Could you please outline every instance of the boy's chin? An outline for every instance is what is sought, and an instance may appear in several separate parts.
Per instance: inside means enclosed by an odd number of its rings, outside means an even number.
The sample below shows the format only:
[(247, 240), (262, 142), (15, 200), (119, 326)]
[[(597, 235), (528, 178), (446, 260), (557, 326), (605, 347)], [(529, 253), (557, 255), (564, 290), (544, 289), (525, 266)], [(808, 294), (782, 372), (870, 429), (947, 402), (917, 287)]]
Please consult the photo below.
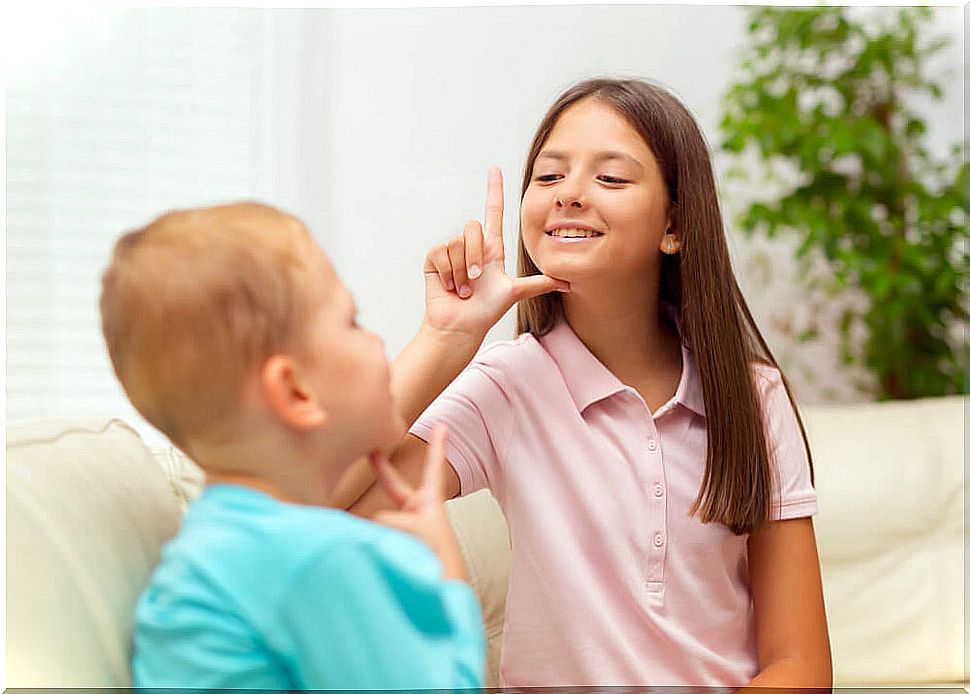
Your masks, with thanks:
[(367, 456), (374, 452), (378, 452), (383, 451), (388, 453), (397, 446), (408, 432), (408, 427), (402, 416), (401, 417), (396, 411), (385, 419), (385, 424), (380, 431), (374, 433), (370, 440), (365, 444), (365, 449), (361, 455)]

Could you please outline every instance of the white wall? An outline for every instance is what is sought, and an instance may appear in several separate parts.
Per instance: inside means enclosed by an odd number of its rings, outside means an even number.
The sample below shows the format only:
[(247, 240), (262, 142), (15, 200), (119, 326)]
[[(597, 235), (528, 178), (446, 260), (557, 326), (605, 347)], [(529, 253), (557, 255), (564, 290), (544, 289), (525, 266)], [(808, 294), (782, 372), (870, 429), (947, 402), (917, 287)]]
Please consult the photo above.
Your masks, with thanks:
[[(578, 79), (599, 75), (652, 77), (683, 98), (712, 142), (716, 142), (720, 95), (732, 76), (744, 35), (743, 10), (727, 6), (565, 6), (364, 10), (281, 10), (170, 8), (116, 10), (87, 19), (13, 74), (7, 92), (7, 418), (129, 412), (104, 356), (97, 320), (98, 278), (116, 235), (171, 208), (253, 197), (282, 207), (308, 221), (357, 298), (364, 322), (384, 335), (392, 358), (409, 339), (423, 314), (421, 264), (427, 248), (460, 231), (466, 219), (481, 217), (487, 165), (498, 163), (506, 174), (506, 245), (513, 270), (518, 194), (524, 159), (535, 126), (557, 94)], [(836, 362), (831, 342), (796, 348), (777, 326), (793, 306), (804, 306), (785, 248), (731, 236), (735, 263), (755, 314), (805, 402), (855, 398)], [(931, 147), (938, 152), (962, 137), (962, 24), (957, 7), (938, 7), (935, 27), (956, 39), (938, 66), (953, 68), (945, 104), (920, 104), (930, 120)], [(511, 314), (493, 330), (490, 340), (512, 336)], [(811, 383), (797, 366), (812, 364), (823, 378)]]

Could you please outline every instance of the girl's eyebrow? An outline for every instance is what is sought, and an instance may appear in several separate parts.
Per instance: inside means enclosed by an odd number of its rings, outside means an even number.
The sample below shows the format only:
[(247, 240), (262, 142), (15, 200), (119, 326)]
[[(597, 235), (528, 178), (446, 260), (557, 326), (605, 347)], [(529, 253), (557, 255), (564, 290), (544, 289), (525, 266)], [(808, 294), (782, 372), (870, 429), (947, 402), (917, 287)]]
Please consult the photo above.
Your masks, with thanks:
[[(625, 161), (633, 164), (643, 169), (642, 165), (637, 159), (626, 153), (612, 150), (598, 152), (593, 158), (593, 161), (599, 163), (604, 161), (615, 160)], [(567, 153), (557, 150), (544, 150), (537, 155), (536, 159), (545, 158), (553, 159), (563, 161), (568, 159)]]

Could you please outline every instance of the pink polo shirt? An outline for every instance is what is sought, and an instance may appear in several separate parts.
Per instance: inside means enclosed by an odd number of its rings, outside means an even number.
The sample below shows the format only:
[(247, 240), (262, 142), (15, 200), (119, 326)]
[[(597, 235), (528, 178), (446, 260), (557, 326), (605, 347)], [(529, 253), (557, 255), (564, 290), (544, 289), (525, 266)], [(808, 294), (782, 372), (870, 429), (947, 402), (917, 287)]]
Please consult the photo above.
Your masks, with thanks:
[[(684, 346), (682, 378), (673, 398), (652, 414), (636, 390), (623, 384), (594, 357), (566, 323), (562, 322), (539, 340), (530, 334), (485, 348), (413, 425), (412, 433), (427, 441), (434, 424), (445, 422), (449, 430), (447, 457), (460, 479), (462, 495), (488, 486), (508, 518), (512, 557), (501, 665), (502, 686), (708, 685), (733, 687), (745, 684), (759, 671), (747, 560), (747, 536), (736, 536), (722, 524), (704, 524), (687, 514), (703, 479), (707, 438), (702, 390), (690, 352)], [(773, 518), (784, 519), (814, 515), (818, 505), (794, 412), (776, 370), (758, 366), (759, 382), (775, 464)]]

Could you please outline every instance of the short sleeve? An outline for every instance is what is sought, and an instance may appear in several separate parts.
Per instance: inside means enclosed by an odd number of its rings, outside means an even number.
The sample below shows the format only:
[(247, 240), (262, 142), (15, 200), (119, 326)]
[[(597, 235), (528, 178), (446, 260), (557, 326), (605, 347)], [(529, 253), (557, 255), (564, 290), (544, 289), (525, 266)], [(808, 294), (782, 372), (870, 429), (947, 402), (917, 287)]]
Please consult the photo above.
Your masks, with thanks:
[(388, 533), (389, 541), (342, 543), (315, 554), (293, 577), (289, 589), (282, 596), (278, 613), (277, 652), (289, 654), (291, 661), (287, 665), (300, 689), (446, 689), (482, 687), (485, 650), (480, 608), (472, 589), (464, 582), (442, 579), (440, 563), (422, 543), (396, 532)]
[(513, 434), (513, 420), (511, 400), (501, 385), (503, 380), (500, 370), (477, 361), (469, 365), (422, 414), (411, 428), (410, 433), (425, 441), (429, 440), (434, 426), (444, 423), (447, 427), (446, 457), (459, 477), (462, 496), (488, 487), (498, 495), (503, 483), (502, 462), (506, 457), (505, 448)]
[(771, 520), (782, 520), (816, 515), (817, 511), (817, 495), (811, 481), (809, 462), (794, 408), (785, 388), (779, 370), (762, 366), (756, 379), (761, 389), (766, 433), (772, 468), (772, 495)]
[(244, 617), (226, 606), (212, 590), (211, 576), (201, 575), (183, 563), (176, 565), (169, 562), (161, 568), (163, 576), (147, 589), (139, 601), (135, 615), (136, 625), (132, 666), (133, 685), (143, 691), (190, 687), (206, 690), (249, 688), (256, 690), (280, 688), (281, 683), (277, 671), (268, 657), (258, 634)]

